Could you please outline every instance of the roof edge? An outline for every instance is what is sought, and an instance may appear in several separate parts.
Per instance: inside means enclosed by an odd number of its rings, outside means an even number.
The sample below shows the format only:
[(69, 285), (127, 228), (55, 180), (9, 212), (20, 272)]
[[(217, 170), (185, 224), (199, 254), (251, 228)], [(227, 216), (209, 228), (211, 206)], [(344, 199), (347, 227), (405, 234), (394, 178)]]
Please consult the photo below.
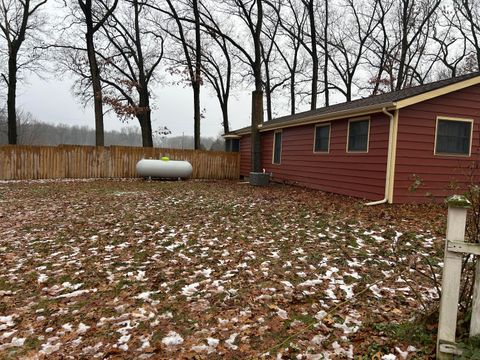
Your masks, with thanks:
[[(472, 86), (480, 84), (480, 73), (476, 76), (448, 85), (416, 95), (400, 99), (394, 102), (387, 102), (366, 106), (345, 110), (337, 111), (319, 115), (312, 115), (291, 120), (279, 122), (274, 122), (270, 124), (267, 122), (259, 125), (259, 131), (261, 132), (321, 122), (331, 121), (348, 117), (354, 117), (366, 115), (381, 111), (384, 107), (388, 110), (397, 110), (450, 93)], [(251, 127), (247, 127), (222, 135), (226, 139), (228, 135), (231, 138), (244, 136), (251, 133)]]
[(346, 117), (355, 117), (369, 114), (381, 111), (383, 108), (387, 108), (389, 110), (394, 110), (396, 107), (396, 103), (391, 102), (387, 102), (363, 107), (354, 109), (343, 110), (321, 115), (314, 115), (307, 117), (284, 122), (271, 124), (260, 124), (259, 126), (260, 132), (302, 125), (305, 125), (318, 122), (324, 122), (342, 119)]
[(226, 133), (221, 136), (225, 139), (237, 139), (241, 137), (241, 136), (234, 132), (228, 132), (230, 133)]
[(472, 86), (480, 84), (480, 75), (445, 86), (423, 93), (400, 100), (397, 103), (397, 109), (400, 109), (409, 106), (441, 96), (453, 92)]

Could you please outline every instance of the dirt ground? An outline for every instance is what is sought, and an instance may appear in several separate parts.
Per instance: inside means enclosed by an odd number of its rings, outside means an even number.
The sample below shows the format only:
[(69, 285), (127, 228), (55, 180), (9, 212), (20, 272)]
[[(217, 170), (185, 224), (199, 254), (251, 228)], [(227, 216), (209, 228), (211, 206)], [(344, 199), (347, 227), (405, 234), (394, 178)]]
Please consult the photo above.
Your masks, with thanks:
[(432, 358), (436, 331), (436, 315), (430, 310), (439, 297), (432, 277), (440, 275), (446, 210), (441, 205), (365, 207), (360, 200), (297, 187), (274, 185), (267, 188), (255, 188), (235, 182), (186, 181), (182, 182), (90, 180), (82, 181), (0, 182), (0, 358), (90, 359), (95, 358), (129, 359), (216, 358), (237, 359), (252, 358), (331, 359), (360, 357), (381, 359)]

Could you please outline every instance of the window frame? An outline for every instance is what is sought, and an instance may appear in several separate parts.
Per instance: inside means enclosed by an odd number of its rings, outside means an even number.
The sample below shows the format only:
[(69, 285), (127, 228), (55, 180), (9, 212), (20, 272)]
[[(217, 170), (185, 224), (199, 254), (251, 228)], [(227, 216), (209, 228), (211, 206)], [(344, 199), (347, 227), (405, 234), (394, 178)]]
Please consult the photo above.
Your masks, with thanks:
[[(281, 130), (278, 130), (274, 131), (273, 139), (272, 154), (272, 164), (275, 165), (280, 165), (281, 163), (282, 148), (283, 148), (282, 144), (283, 140), (283, 131)], [(275, 161), (275, 142), (277, 134), (278, 133), (282, 134), (280, 136), (280, 140), (279, 161), (277, 164)]]
[[(437, 116), (436, 119), (435, 129), (434, 150), (434, 156), (465, 157), (471, 157), (471, 152), (473, 140), (473, 136), (474, 120), (470, 118), (462, 118), (443, 116)], [(438, 128), (439, 121), (445, 121), (471, 123), (470, 134), (468, 152), (468, 154), (450, 153), (441, 152), (437, 152), (437, 148)]]
[[(313, 149), (313, 153), (316, 154), (329, 154), (330, 152), (331, 132), (331, 124), (329, 121), (328, 123), (324, 123), (316, 124), (314, 127), (314, 134)], [(319, 127), (327, 127), (329, 128), (328, 133), (328, 139), (327, 150), (325, 151), (316, 151), (315, 148), (316, 143), (317, 129)]]
[[(362, 117), (360, 118), (353, 118), (348, 120), (347, 130), (346, 145), (346, 153), (359, 154), (364, 154), (369, 152), (370, 133), (371, 125), (371, 121), (370, 117)], [(359, 122), (362, 121), (368, 121), (368, 125), (367, 140), (366, 150), (349, 150), (349, 144), (350, 128), (350, 124), (354, 122)]]

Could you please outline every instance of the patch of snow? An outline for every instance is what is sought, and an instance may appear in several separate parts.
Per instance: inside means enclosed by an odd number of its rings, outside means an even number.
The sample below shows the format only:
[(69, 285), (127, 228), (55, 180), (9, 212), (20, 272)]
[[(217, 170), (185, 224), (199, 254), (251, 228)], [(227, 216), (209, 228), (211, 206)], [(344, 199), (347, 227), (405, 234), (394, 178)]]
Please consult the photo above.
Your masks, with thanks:
[(298, 285), (298, 286), (303, 287), (309, 287), (321, 284), (323, 281), (320, 279), (316, 279), (312, 280), (308, 280), (299, 284)]
[(129, 335), (123, 335), (118, 339), (118, 343), (121, 344), (127, 343), (130, 339), (131, 337), (130, 333)]
[(164, 319), (173, 318), (173, 316), (172, 312), (168, 311), (164, 313), (159, 316), (159, 318)]
[(204, 344), (200, 344), (202, 345), (196, 345), (191, 347), (192, 351), (194, 351), (198, 353), (204, 352), (208, 352), (209, 353), (213, 351), (213, 349), (211, 347)]
[(209, 346), (214, 347), (218, 346), (218, 345), (220, 341), (217, 339), (209, 337), (208, 339), (207, 337), (207, 342)]
[(13, 337), (11, 341), (11, 346), (18, 347), (20, 347), (24, 345), (26, 339), (25, 338), (21, 338)]
[(397, 356), (396, 358), (396, 355), (392, 354), (387, 354), (385, 355), (384, 355), (380, 358), (383, 360), (396, 360)]
[(285, 320), (288, 319), (288, 315), (287, 311), (286, 311), (282, 309), (278, 308), (277, 315), (281, 318)]
[(167, 335), (167, 336), (162, 339), (162, 343), (167, 346), (173, 346), (177, 345), (182, 344), (184, 340), (179, 334), (174, 331), (170, 331)]
[(379, 287), (376, 285), (374, 285), (370, 287), (370, 291), (375, 295), (375, 297), (379, 298), (383, 298), (383, 296), (381, 295)]
[(48, 276), (45, 274), (40, 274), (37, 280), (38, 283), (43, 283), (47, 281), (48, 280)]
[(65, 331), (70, 332), (73, 330), (72, 325), (69, 323), (65, 323), (67, 324), (62, 325), (62, 327)]
[(198, 290), (197, 288), (199, 285), (199, 283), (192, 283), (194, 284), (186, 285), (182, 288), (182, 294), (185, 296), (191, 296), (195, 294)]
[(312, 344), (319, 346), (323, 344), (322, 343), (326, 338), (326, 336), (319, 334), (317, 335), (315, 335), (311, 340)]
[(41, 348), (40, 353), (44, 355), (49, 355), (59, 350), (61, 346), (61, 343), (53, 344), (52, 344), (49, 342), (46, 343), (41, 345)]
[(98, 290), (96, 289), (93, 289), (89, 290), (80, 290), (74, 291), (70, 293), (62, 294), (56, 297), (57, 299), (60, 298), (69, 298), (79, 296), (86, 293), (95, 292)]
[(235, 340), (238, 335), (238, 333), (232, 333), (229, 338), (225, 341), (227, 347), (233, 350), (235, 350), (239, 347), (236, 345), (234, 345)]
[(78, 326), (77, 333), (82, 334), (84, 334), (90, 327), (91, 326), (85, 325), (85, 324), (81, 322)]
[(353, 287), (354, 286), (353, 284), (349, 285), (346, 285), (344, 284), (339, 286), (345, 293), (346, 299), (350, 299), (354, 296)]
[(321, 321), (327, 314), (327, 312), (323, 310), (321, 310), (317, 312), (314, 317), (318, 320)]
[(140, 270), (139, 269), (135, 278), (138, 281), (142, 281), (146, 280), (145, 277), (145, 273), (147, 272)]
[(148, 291), (141, 293), (134, 298), (142, 300), (147, 301), (150, 297), (150, 295), (154, 292)]
[(348, 350), (343, 349), (340, 344), (336, 341), (332, 344), (332, 345), (335, 354), (338, 355), (342, 356), (342, 355), (350, 359), (353, 359), (353, 347), (354, 346), (350, 345)]

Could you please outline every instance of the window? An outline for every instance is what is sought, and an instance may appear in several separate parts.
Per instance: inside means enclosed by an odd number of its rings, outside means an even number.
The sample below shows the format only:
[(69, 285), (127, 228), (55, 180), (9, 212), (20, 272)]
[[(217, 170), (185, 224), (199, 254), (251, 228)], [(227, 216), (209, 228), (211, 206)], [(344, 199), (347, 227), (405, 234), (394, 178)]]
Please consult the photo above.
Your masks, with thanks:
[(225, 151), (228, 152), (239, 152), (240, 150), (240, 139), (234, 138), (229, 138), (225, 139)]
[(435, 154), (460, 155), (470, 155), (472, 128), (473, 120), (447, 119), (438, 118), (437, 123), (435, 145)]
[(370, 122), (369, 118), (364, 120), (350, 120), (348, 127), (348, 137), (347, 152), (368, 152), (369, 130)]
[(274, 133), (273, 155), (272, 163), (275, 164), (280, 164), (281, 159), (281, 155), (282, 143), (281, 145), (282, 139), (282, 133), (283, 132), (279, 131)]
[(325, 125), (318, 125), (315, 127), (314, 144), (314, 152), (324, 153), (328, 153), (329, 151), (330, 135), (330, 131), (331, 127), (329, 123)]
[(231, 142), (231, 152), (239, 152), (240, 150), (240, 139), (232, 139)]

